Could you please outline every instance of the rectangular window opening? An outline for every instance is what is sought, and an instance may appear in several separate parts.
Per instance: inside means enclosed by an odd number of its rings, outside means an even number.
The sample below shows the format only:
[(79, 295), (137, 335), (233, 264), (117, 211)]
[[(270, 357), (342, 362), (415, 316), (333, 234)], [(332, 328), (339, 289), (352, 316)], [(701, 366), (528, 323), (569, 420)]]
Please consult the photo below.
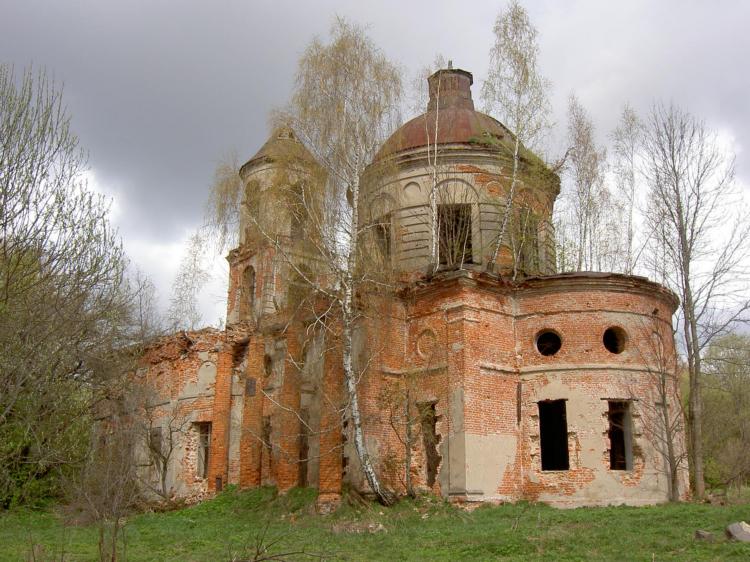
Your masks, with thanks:
[(472, 217), (471, 204), (466, 203), (462, 204), (438, 204), (438, 228), (440, 265), (459, 265), (465, 263), (473, 263), (472, 240)]
[(391, 223), (391, 215), (387, 214), (379, 219), (374, 225), (374, 234), (377, 246), (381, 256), (385, 259), (387, 259), (391, 256), (392, 250)]
[(273, 447), (271, 441), (272, 435), (272, 425), (270, 416), (264, 416), (262, 420), (262, 431), (261, 435), (262, 445), (262, 455), (267, 455), (269, 475), (274, 473), (273, 460)]
[(210, 455), (211, 433), (211, 422), (199, 422), (194, 424), (198, 435), (198, 454), (196, 471), (199, 478), (208, 478), (208, 471)]
[(298, 482), (298, 487), (308, 487), (308, 466), (309, 448), (310, 426), (309, 428), (310, 417), (308, 409), (302, 409), (300, 415), (299, 451)]
[(553, 400), (538, 402), (539, 414), (541, 457), (541, 465), (543, 471), (564, 470), (569, 470), (568, 436), (565, 400)]
[(151, 427), (149, 434), (149, 447), (152, 454), (158, 456), (162, 454), (162, 427)]
[(436, 409), (436, 402), (431, 402), (417, 403), (420, 418), (420, 422), (423, 444), (426, 460), (426, 482), (428, 487), (432, 487), (435, 483), (438, 473), (438, 469), (442, 458), (438, 451), (438, 447), (442, 438), (437, 432), (437, 425), (438, 417)]
[(632, 418), (630, 405), (630, 401), (608, 401), (608, 422), (609, 424), (608, 433), (610, 444), (610, 470), (632, 470), (633, 464), (632, 429)]

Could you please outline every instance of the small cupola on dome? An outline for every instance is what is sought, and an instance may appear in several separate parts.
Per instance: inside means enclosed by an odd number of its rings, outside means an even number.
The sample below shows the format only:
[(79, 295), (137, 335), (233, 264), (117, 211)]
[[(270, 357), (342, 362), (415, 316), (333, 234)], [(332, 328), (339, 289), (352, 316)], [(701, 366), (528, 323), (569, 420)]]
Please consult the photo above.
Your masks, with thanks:
[(427, 78), (429, 98), (425, 113), (409, 121), (396, 130), (384, 144), (376, 156), (375, 161), (407, 150), (420, 149), (433, 144), (447, 145), (452, 144), (472, 145), (474, 149), (496, 152), (498, 148), (490, 145), (482, 145), (476, 142), (489, 135), (498, 140), (507, 142), (512, 136), (506, 127), (492, 117), (475, 110), (471, 89), (473, 77), (469, 71), (453, 68), (450, 63), (448, 68), (438, 70)]
[(471, 93), (471, 87), (474, 78), (470, 72), (459, 69), (453, 69), (450, 64), (448, 69), (440, 69), (428, 78), (429, 98), (427, 111), (451, 108), (474, 110), (474, 105)]

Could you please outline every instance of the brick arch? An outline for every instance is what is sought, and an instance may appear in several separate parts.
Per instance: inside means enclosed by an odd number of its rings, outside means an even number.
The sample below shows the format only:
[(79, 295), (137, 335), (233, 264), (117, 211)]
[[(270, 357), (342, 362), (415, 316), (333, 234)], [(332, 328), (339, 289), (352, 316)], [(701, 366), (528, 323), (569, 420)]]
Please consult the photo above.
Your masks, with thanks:
[(479, 195), (474, 186), (469, 182), (463, 179), (456, 177), (450, 177), (439, 182), (435, 188), (437, 193), (437, 198), (438, 204), (467, 203), (475, 204), (479, 202)]
[(242, 320), (251, 319), (254, 313), (255, 306), (256, 284), (256, 274), (255, 269), (252, 265), (248, 265), (243, 268), (242, 272), (240, 293), (240, 316)]

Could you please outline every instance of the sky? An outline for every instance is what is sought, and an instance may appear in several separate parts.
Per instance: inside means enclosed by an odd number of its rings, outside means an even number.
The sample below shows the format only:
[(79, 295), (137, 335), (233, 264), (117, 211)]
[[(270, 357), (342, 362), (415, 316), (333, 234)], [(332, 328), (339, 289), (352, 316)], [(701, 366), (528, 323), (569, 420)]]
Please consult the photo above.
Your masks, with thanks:
[[(154, 280), (165, 309), (186, 241), (201, 223), (214, 170), (219, 160), (234, 151), (243, 162), (253, 155), (269, 135), (268, 114), (289, 100), (298, 59), (314, 36), (325, 37), (335, 15), (366, 26), (372, 39), (409, 79), (439, 54), (474, 74), (474, 100), (487, 70), (493, 21), (505, 2), (426, 0), (396, 1), (178, 0), (0, 0), (0, 64), (13, 64), (17, 73), (30, 66), (45, 70), (62, 86), (74, 129), (89, 154), (89, 185), (110, 197), (113, 217), (131, 261)], [(642, 114), (656, 101), (674, 102), (705, 120), (736, 153), (737, 182), (745, 189), (750, 185), (750, 47), (750, 2), (743, 0), (674, 0), (617, 2), (598, 0), (527, 0), (523, 2), (539, 32), (541, 72), (552, 82), (552, 102), (558, 138), (564, 136), (566, 100), (574, 92), (594, 120), (599, 140), (605, 144), (625, 102)], [(213, 279), (200, 298), (205, 323), (216, 323), (225, 313), (226, 281), (222, 255), (215, 258)]]

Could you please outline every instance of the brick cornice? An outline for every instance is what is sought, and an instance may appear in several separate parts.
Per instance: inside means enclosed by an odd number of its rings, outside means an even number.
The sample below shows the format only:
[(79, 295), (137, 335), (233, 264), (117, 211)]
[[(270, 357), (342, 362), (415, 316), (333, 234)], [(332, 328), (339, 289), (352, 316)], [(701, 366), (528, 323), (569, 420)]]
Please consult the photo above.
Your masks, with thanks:
[(458, 290), (469, 287), (514, 297), (539, 294), (551, 294), (567, 292), (583, 292), (599, 290), (641, 295), (660, 300), (669, 306), (671, 314), (675, 311), (679, 304), (679, 299), (673, 291), (644, 277), (612, 273), (584, 272), (569, 273), (535, 277), (530, 277), (515, 281), (493, 274), (465, 269), (453, 271), (441, 272), (431, 277), (408, 284), (399, 291), (401, 298), (405, 300), (411, 297), (423, 298), (431, 293), (447, 290)]

